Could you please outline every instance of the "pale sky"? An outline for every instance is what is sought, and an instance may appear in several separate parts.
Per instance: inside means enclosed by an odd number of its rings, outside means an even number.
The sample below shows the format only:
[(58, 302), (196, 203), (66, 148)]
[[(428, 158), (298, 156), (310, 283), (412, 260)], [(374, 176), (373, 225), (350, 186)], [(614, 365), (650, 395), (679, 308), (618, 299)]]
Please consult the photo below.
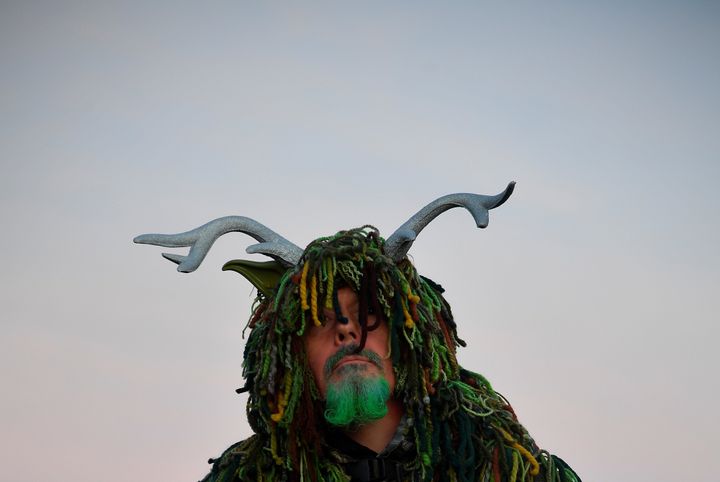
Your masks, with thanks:
[(210, 467), (204, 462), (249, 433), (241, 387), (242, 333), (254, 294), (248, 281), (219, 269), (228, 259), (243, 258), (252, 239), (238, 233), (221, 238), (197, 272), (183, 275), (159, 255), (164, 249), (132, 244), (138, 233), (186, 231), (222, 215), (252, 216), (302, 247), (317, 237), (371, 222), (386, 236), (431, 199), (453, 192), (499, 193), (511, 179), (518, 182), (514, 196), (491, 214), (489, 228), (478, 231), (467, 211), (450, 210), (422, 233), (410, 252), (420, 272), (443, 284), (467, 347), (459, 353), (462, 364), (485, 375), (510, 402), (539, 445), (569, 462), (586, 482), (715, 480), (720, 425), (717, 339), (720, 307), (720, 94), (720, 7), (713, 2), (393, 2), (0, 2), (0, 227), (0, 310), (3, 334), (0, 338), (0, 482), (199, 480)]

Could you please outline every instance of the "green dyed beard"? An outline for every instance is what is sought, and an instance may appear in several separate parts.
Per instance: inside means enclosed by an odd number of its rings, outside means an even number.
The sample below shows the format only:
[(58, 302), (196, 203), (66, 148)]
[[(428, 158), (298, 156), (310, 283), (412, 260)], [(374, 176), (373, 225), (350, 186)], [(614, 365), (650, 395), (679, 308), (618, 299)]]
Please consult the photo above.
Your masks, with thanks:
[(326, 419), (330, 424), (341, 427), (353, 427), (360, 426), (384, 417), (388, 411), (386, 403), (390, 397), (390, 390), (388, 382), (382, 374), (383, 365), (379, 355), (369, 350), (360, 351), (360, 355), (366, 358), (380, 370), (381, 375), (369, 375), (365, 373), (368, 368), (366, 364), (345, 364), (333, 372), (335, 365), (341, 361), (344, 357), (355, 353), (357, 345), (349, 345), (342, 348), (334, 355), (328, 359), (325, 368), (325, 376), (327, 380), (326, 409), (324, 414)]
[(390, 396), (390, 387), (384, 376), (368, 376), (363, 372), (367, 370), (367, 366), (350, 364), (338, 369), (336, 376), (342, 377), (337, 381), (329, 381), (327, 386), (325, 418), (330, 424), (341, 427), (350, 427), (361, 426), (384, 417), (388, 411), (386, 403)]

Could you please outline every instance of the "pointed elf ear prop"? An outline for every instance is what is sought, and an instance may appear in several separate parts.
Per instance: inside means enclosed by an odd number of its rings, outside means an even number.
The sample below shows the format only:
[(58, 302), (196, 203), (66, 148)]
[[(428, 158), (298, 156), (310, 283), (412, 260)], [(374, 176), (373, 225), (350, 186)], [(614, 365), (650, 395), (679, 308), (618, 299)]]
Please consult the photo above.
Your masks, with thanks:
[[(244, 232), (259, 242), (248, 247), (245, 252), (252, 254), (259, 253), (271, 257), (274, 261), (266, 263), (238, 260), (227, 262), (222, 270), (231, 270), (242, 274), (266, 296), (271, 294), (285, 271), (300, 263), (304, 250), (253, 219), (241, 216), (228, 216), (213, 220), (202, 226), (186, 232), (175, 234), (144, 234), (134, 238), (134, 243), (170, 247), (191, 247), (187, 256), (165, 252), (162, 256), (178, 265), (177, 271), (188, 273), (196, 270), (202, 262), (215, 240), (224, 234), (231, 232)], [(477, 227), (484, 228), (488, 225), (490, 210), (503, 204), (511, 196), (516, 182), (510, 182), (504, 191), (494, 196), (465, 193), (457, 193), (444, 196), (426, 205), (401, 226), (385, 242), (385, 253), (396, 262), (402, 261), (420, 232), (442, 212), (455, 207), (463, 207), (469, 211), (474, 219)]]
[(239, 273), (251, 282), (261, 293), (267, 297), (271, 297), (287, 268), (284, 267), (276, 261), (259, 262), (247, 260), (233, 260), (223, 264), (222, 271), (234, 271)]

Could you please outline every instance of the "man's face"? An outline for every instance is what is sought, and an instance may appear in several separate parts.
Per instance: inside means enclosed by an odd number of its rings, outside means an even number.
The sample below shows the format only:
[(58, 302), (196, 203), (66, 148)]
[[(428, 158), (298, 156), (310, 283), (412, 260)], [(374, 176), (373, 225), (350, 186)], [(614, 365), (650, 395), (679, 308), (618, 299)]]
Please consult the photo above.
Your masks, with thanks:
[[(336, 354), (352, 345), (357, 346), (360, 342), (361, 332), (358, 319), (359, 307), (357, 294), (348, 287), (338, 289), (338, 302), (341, 313), (348, 319), (348, 323), (340, 323), (332, 310), (325, 310), (325, 325), (321, 326), (312, 325), (305, 335), (305, 344), (308, 361), (322, 397), (326, 397), (328, 384), (340, 382), (351, 373), (369, 377), (384, 377), (388, 383), (391, 395), (395, 387), (395, 377), (388, 351), (388, 327), (386, 322), (382, 322), (375, 330), (368, 332), (363, 352), (368, 351), (377, 355), (349, 354), (338, 359)], [(371, 327), (376, 321), (375, 315), (369, 314), (367, 323)]]

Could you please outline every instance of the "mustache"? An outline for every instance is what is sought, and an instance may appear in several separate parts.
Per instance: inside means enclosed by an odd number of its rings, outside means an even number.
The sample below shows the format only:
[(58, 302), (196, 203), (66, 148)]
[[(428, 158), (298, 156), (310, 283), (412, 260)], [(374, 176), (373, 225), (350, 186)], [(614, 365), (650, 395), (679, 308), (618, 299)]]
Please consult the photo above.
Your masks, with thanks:
[(344, 358), (351, 355), (363, 357), (367, 359), (381, 370), (383, 370), (383, 365), (381, 357), (373, 351), (368, 349), (364, 349), (358, 353), (359, 344), (350, 344), (342, 347), (335, 353), (327, 359), (324, 368), (324, 373), (326, 377), (329, 377), (336, 365)]

